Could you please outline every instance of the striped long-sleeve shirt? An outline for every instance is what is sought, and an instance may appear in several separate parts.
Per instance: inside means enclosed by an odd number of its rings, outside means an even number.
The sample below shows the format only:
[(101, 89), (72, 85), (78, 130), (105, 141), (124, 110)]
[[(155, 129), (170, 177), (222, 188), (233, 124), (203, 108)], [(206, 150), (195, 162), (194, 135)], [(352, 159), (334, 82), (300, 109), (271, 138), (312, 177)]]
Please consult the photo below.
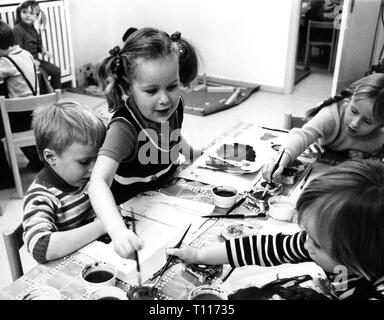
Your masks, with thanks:
[(78, 188), (69, 185), (58, 176), (50, 167), (46, 165), (33, 182), (25, 195), (23, 208), (24, 212), (23, 221), (23, 239), (27, 249), (36, 260), (40, 263), (46, 263), (46, 254), (52, 232), (70, 230), (79, 227), (92, 221), (95, 217), (85, 186)]
[[(229, 262), (232, 267), (238, 267), (248, 265), (273, 266), (279, 265), (285, 263), (296, 263), (313, 261), (304, 246), (307, 236), (305, 230), (291, 235), (284, 234), (280, 233), (275, 235), (255, 235), (227, 240), (225, 244)], [(327, 273), (328, 278), (335, 289), (336, 293), (340, 299), (384, 299), (384, 276), (371, 282), (360, 276), (348, 273), (344, 275)]]

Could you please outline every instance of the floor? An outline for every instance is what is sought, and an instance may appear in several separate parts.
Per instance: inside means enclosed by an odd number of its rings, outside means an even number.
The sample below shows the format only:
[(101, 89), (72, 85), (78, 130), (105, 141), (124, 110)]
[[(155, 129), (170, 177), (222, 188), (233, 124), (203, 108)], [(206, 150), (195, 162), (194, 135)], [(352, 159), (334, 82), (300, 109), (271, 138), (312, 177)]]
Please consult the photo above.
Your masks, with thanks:
[[(313, 68), (312, 73), (297, 84), (293, 93), (289, 95), (259, 91), (253, 94), (248, 100), (233, 108), (204, 117), (187, 114), (184, 115), (183, 133), (193, 146), (202, 148), (215, 138), (219, 137), (224, 132), (240, 121), (247, 122), (254, 122), (261, 125), (275, 127), (283, 127), (284, 113), (291, 113), (295, 115), (304, 115), (305, 111), (330, 95), (332, 80), (332, 74), (328, 73), (322, 68)], [(14, 189), (0, 190), (0, 232), (19, 224), (22, 218), (22, 200), (16, 198), (16, 193)], [(12, 281), (8, 265), (3, 241), (0, 239), (0, 289), (9, 285)], [(76, 100), (81, 103), (97, 109), (104, 101), (100, 98), (65, 92), (63, 98)], [(21, 176), (25, 190), (32, 181), (35, 174), (28, 171), (25, 167), (27, 162), (21, 152), (18, 157)], [(36, 263), (23, 247), (21, 251), (24, 272), (28, 271)]]

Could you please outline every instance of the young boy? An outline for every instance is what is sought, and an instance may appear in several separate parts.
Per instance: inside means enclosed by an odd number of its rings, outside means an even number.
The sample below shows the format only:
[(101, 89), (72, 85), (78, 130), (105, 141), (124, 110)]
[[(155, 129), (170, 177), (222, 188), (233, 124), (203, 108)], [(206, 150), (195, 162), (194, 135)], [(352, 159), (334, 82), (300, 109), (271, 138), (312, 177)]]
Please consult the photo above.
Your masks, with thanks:
[(98, 151), (104, 140), (106, 131), (104, 122), (91, 111), (75, 102), (69, 101), (61, 101), (53, 105), (41, 107), (34, 111), (32, 126), (34, 130), (39, 157), (44, 161), (45, 165), (29, 188), (24, 199), (23, 238), (28, 250), (40, 264), (69, 254), (105, 234), (106, 230), (100, 220), (96, 219), (87, 194), (87, 185)]

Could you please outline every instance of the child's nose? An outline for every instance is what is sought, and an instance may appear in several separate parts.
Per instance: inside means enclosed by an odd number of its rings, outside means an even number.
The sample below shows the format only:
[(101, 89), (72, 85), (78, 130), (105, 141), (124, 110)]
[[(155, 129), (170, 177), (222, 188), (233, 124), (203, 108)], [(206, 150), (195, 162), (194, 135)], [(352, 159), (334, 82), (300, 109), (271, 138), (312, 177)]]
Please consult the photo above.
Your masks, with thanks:
[(159, 102), (161, 103), (159, 104), (165, 104), (169, 103), (170, 99), (167, 93), (168, 92), (162, 92), (160, 98)]
[(358, 128), (360, 123), (360, 118), (356, 117), (352, 119), (350, 126), (354, 129)]

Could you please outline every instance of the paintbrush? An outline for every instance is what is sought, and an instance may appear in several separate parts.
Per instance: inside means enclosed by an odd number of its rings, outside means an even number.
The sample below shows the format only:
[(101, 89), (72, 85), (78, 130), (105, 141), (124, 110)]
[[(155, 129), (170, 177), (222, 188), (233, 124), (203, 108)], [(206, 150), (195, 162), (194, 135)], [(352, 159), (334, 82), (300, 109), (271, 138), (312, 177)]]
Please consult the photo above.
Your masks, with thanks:
[(302, 189), (306, 183), (306, 182), (308, 179), (312, 171), (313, 167), (311, 166), (304, 178), (302, 184), (301, 183), (300, 189)]
[[(158, 278), (152, 287), (151, 290), (152, 291), (156, 286), (159, 282), (162, 277), (169, 266), (174, 257), (175, 256), (169, 256), (166, 262), (166, 263), (159, 274)], [(174, 248), (180, 248), (181, 245), (187, 233), (192, 225), (193, 224), (190, 224), (179, 241)]]
[[(285, 149), (284, 148), (273, 168), (271, 174), (271, 181), (273, 176), (273, 175), (275, 171), (279, 168), (280, 162), (285, 151)], [(270, 185), (271, 184), (267, 183), (264, 191), (262, 195), (262, 198), (264, 198), (264, 197), (268, 191), (270, 186)]]
[(207, 215), (201, 217), (203, 218), (226, 218), (230, 219), (241, 218), (239, 219), (250, 218), (261, 217), (265, 215), (262, 213), (259, 214), (251, 215), (238, 214), (226, 215), (228, 214), (222, 215)]
[[(138, 252), (136, 249), (134, 253), (135, 255), (136, 265), (138, 276), (138, 285), (141, 286), (141, 273), (139, 259)], [(131, 210), (132, 218), (132, 229), (135, 234), (136, 234), (136, 230), (135, 223), (136, 219), (134, 217), (134, 212), (135, 211)]]

